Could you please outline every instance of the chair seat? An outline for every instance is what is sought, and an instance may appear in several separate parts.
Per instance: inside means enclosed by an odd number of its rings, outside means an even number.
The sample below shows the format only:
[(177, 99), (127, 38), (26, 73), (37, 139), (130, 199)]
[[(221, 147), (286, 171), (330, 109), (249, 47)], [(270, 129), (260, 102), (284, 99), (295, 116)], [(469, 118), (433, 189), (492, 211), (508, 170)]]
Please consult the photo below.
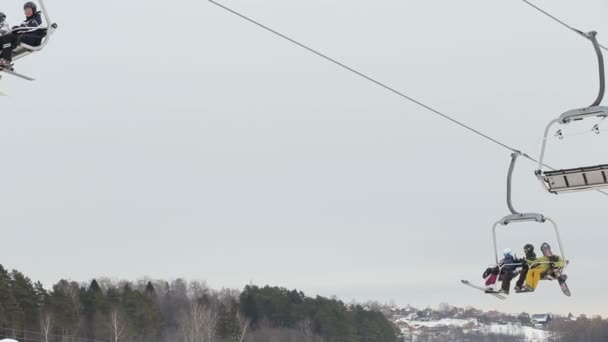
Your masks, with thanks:
[(36, 31), (28, 33), (30, 34), (39, 33), (41, 38), (40, 44), (34, 46), (23, 43), (21, 43), (13, 50), (12, 57), (13, 60), (17, 60), (34, 52), (42, 50), (46, 44), (48, 37), (48, 29), (40, 29)]

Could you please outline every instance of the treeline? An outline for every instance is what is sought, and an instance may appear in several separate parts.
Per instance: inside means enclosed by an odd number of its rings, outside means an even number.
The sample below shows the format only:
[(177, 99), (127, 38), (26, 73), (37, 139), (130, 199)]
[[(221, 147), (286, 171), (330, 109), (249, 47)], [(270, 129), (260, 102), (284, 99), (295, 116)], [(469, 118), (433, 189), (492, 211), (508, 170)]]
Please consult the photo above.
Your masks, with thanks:
[(322, 336), (329, 341), (341, 341), (390, 342), (397, 341), (396, 329), (382, 313), (374, 311), (366, 311), (363, 307), (355, 305), (349, 307), (339, 300), (320, 297), (312, 298), (307, 297), (301, 292), (274, 287), (266, 287), (246, 286), (240, 297), (240, 304), (241, 310), (251, 322), (252, 328), (288, 328), (298, 330), (308, 336)]
[(608, 341), (608, 320), (596, 317), (590, 319), (583, 315), (574, 320), (562, 318), (555, 319), (551, 326), (551, 331), (555, 332), (554, 342), (603, 342)]
[(16, 270), (10, 272), (0, 265), (0, 338), (14, 338), (21, 342), (66, 342), (89, 341), (126, 342), (223, 342), (292, 341), (311, 341), (348, 342), (397, 341), (395, 328), (382, 314), (365, 310), (359, 306), (350, 307), (337, 300), (320, 297), (310, 298), (297, 291), (289, 291), (284, 288), (247, 286), (244, 291), (230, 290), (213, 290), (201, 282), (189, 282), (179, 279), (170, 282), (146, 280), (134, 282), (99, 279), (83, 284), (63, 279), (48, 290)]

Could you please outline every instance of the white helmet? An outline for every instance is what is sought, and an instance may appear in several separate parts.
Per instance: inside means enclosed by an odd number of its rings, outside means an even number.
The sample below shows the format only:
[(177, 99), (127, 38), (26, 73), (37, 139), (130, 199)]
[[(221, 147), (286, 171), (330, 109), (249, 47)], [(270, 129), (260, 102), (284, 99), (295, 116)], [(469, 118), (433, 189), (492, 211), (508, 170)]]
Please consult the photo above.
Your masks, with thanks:
[(506, 258), (508, 256), (512, 256), (512, 250), (510, 248), (506, 248), (503, 250), (503, 254)]

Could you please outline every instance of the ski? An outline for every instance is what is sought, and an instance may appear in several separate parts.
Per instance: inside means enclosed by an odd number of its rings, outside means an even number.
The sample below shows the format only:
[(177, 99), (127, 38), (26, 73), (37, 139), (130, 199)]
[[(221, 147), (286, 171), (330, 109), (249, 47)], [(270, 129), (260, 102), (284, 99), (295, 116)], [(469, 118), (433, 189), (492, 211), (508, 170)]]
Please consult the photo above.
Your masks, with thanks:
[(21, 78), (25, 80), (32, 81), (36, 80), (35, 79), (30, 77), (5, 68), (6, 69), (0, 69), (0, 72), (3, 72), (16, 77)]
[(495, 297), (502, 300), (505, 300), (507, 297), (497, 292), (493, 291), (489, 291), (485, 288), (480, 286), (473, 285), (473, 284), (466, 280), (461, 280), (461, 281), (463, 284), (473, 288), (481, 291), (487, 294), (493, 295)]

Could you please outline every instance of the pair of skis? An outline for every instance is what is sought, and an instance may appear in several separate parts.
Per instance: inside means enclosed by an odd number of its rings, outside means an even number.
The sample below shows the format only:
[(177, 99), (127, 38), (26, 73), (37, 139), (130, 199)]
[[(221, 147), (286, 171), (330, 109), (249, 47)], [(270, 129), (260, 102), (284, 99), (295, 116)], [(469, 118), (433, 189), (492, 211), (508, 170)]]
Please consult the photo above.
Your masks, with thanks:
[(467, 280), (461, 280), (462, 283), (475, 289), (482, 291), (487, 294), (489, 294), (501, 300), (505, 300), (507, 297), (499, 292), (495, 291), (491, 289), (482, 287), (483, 286), (478, 286), (473, 284)]
[[(563, 274), (561, 269), (556, 267), (552, 267), (552, 271), (555, 276), (562, 291), (566, 296), (571, 297), (571, 292), (566, 282), (567, 276)], [(502, 293), (494, 290), (490, 288), (479, 286), (473, 284), (467, 280), (460, 280), (463, 284), (491, 295), (501, 300), (505, 300), (507, 297)], [(530, 291), (523, 290), (521, 291), (516, 291), (516, 293), (530, 293), (534, 291)]]
[(8, 68), (0, 68), (0, 72), (4, 72), (5, 73), (16, 77), (21, 78), (28, 81), (34, 81), (35, 79), (25, 75), (15, 72), (15, 71)]
[[(34, 81), (35, 79), (25, 75), (18, 73), (13, 70), (6, 68), (0, 68), (0, 73), (4, 73), (23, 79), (29, 81)], [(0, 96), (7, 96), (6, 94), (0, 91)]]

